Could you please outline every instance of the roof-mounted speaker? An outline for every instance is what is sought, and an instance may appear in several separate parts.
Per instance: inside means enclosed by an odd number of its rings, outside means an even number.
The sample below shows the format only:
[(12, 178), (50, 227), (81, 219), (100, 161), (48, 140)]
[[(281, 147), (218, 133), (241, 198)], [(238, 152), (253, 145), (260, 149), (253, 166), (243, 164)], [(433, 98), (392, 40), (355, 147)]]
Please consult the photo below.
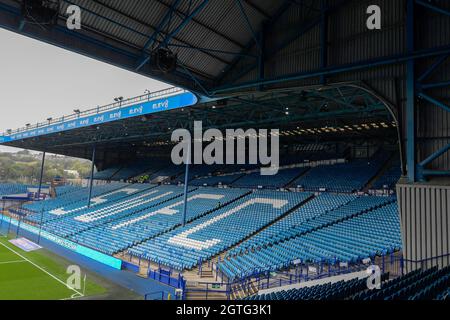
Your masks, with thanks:
[(173, 53), (170, 49), (163, 47), (164, 48), (159, 48), (153, 51), (151, 55), (151, 65), (153, 70), (158, 71), (165, 73), (169, 73), (175, 71), (177, 64), (177, 54)]

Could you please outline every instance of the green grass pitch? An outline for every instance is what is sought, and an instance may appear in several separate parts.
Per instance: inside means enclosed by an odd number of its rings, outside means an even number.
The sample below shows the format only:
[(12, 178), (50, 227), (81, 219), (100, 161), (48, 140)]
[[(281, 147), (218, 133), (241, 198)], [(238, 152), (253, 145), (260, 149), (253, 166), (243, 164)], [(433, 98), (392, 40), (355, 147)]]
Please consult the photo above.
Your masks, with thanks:
[(65, 282), (69, 276), (66, 272), (68, 264), (64, 262), (58, 261), (42, 249), (37, 251), (27, 253), (11, 244), (6, 237), (0, 235), (0, 300), (51, 300), (74, 299), (105, 293), (105, 289), (97, 284), (87, 279), (85, 293), (83, 287), (79, 290), (68, 288)]

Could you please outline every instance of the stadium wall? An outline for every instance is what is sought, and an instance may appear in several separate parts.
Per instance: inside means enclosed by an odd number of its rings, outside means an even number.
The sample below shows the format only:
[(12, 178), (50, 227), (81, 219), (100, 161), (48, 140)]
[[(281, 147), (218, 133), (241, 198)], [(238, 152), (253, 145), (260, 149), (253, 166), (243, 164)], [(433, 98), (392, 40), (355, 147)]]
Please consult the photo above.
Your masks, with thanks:
[(437, 186), (422, 184), (414, 184), (398, 183), (397, 188), (398, 202), (401, 222), (404, 264), (407, 272), (420, 268), (427, 268), (438, 265), (442, 267), (450, 264), (450, 186)]

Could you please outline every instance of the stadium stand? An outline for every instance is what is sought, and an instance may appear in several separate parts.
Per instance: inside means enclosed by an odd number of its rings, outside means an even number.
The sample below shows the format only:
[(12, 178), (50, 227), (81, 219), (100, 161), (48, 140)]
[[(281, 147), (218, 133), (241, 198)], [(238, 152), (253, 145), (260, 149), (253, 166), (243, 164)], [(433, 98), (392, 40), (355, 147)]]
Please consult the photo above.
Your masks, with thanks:
[(339, 195), (324, 193), (317, 196), (305, 204), (282, 219), (265, 229), (228, 252), (229, 255), (232, 255), (242, 253), (250, 249), (255, 249), (275, 242), (279, 239), (284, 239), (291, 229), (307, 221), (330, 211), (348, 203), (356, 198), (356, 196), (350, 195)]
[(397, 160), (392, 163), (388, 169), (374, 184), (372, 188), (373, 189), (393, 189), (400, 178), (401, 174), (401, 165), (399, 160)]
[(325, 165), (315, 167), (310, 170), (304, 175), (292, 183), (293, 186), (303, 188), (309, 191), (319, 191), (323, 190), (333, 192), (353, 192), (362, 190), (367, 183), (377, 174), (389, 156), (386, 152), (379, 152), (369, 160), (355, 160), (345, 163), (340, 163), (329, 166)]
[(28, 189), (31, 186), (26, 185), (9, 183), (1, 183), (0, 186), (0, 196), (10, 195), (25, 194), (26, 194)]
[(384, 274), (381, 279), (381, 288), (370, 290), (367, 287), (367, 279), (353, 279), (346, 281), (341, 281), (334, 283), (329, 283), (297, 289), (282, 290), (275, 292), (248, 297), (244, 300), (351, 300), (449, 300), (450, 272), (450, 267), (446, 267), (441, 269), (436, 267), (426, 270), (416, 270), (389, 281), (389, 274)]
[[(80, 189), (53, 199), (48, 199), (44, 201), (27, 204), (22, 207), (22, 213), (28, 214), (26, 218), (28, 221), (35, 222), (39, 222), (41, 217), (40, 214), (44, 213), (44, 222), (57, 218), (59, 215), (50, 213), (50, 211), (55, 210), (58, 212), (63, 212), (66, 210), (73, 210), (85, 206), (88, 198), (88, 188), (80, 188)], [(93, 187), (92, 194), (93, 199), (114, 191), (118, 190), (126, 186), (127, 184), (114, 182), (108, 184), (98, 185)]]
[[(197, 220), (185, 226), (164, 234), (159, 237), (149, 240), (128, 250), (130, 254), (136, 256), (180, 270), (193, 268), (199, 261), (211, 258), (261, 229), (311, 197), (311, 193), (300, 193), (265, 191), (256, 191)], [(230, 192), (226, 188), (224, 192)]]
[(94, 175), (94, 179), (97, 180), (111, 180), (112, 178), (121, 168), (120, 166), (113, 166), (115, 167), (111, 167), (102, 171), (96, 172)]
[(391, 281), (382, 283), (380, 290), (364, 291), (356, 295), (351, 299), (356, 300), (412, 300), (435, 299), (448, 299), (448, 289), (450, 285), (450, 267), (447, 266), (441, 269), (435, 267), (425, 270), (419, 269), (397, 278)]
[[(215, 171), (220, 170), (218, 169), (222, 167), (222, 165), (218, 165), (214, 164), (215, 165), (191, 165), (189, 169), (189, 174), (188, 181), (191, 181), (196, 178), (203, 177), (208, 177), (213, 175)], [(172, 184), (184, 184), (185, 177), (184, 174), (177, 176), (174, 180), (171, 181)], [(186, 170), (184, 166), (181, 166), (182, 170)]]
[[(75, 241), (109, 254), (113, 254), (172, 229), (181, 223), (183, 208), (183, 201), (179, 196), (170, 201), (160, 201), (158, 205), (142, 210), (120, 214), (120, 218), (95, 228), (90, 228), (84, 232), (72, 236), (71, 239)], [(188, 204), (187, 221), (189, 222), (220, 208), (250, 192), (243, 189), (224, 190), (207, 188), (200, 189), (191, 191), (188, 195)], [(163, 186), (156, 189), (162, 188), (163, 190), (174, 189), (180, 190), (180, 195), (183, 188), (171, 186)]]
[(192, 185), (199, 186), (207, 186), (230, 185), (237, 180), (245, 175), (245, 173), (234, 173), (232, 174), (226, 174), (213, 176), (203, 177), (192, 180), (190, 184)]
[(288, 169), (280, 169), (277, 174), (273, 176), (269, 175), (261, 175), (259, 171), (244, 175), (243, 177), (232, 183), (232, 186), (237, 187), (244, 187), (271, 188), (280, 188), (286, 186), (290, 182), (307, 171), (310, 168), (290, 168)]
[(117, 219), (137, 213), (150, 208), (168, 200), (178, 197), (182, 194), (183, 190), (182, 188), (171, 186), (162, 186), (156, 187), (149, 185), (142, 184), (133, 189), (134, 185), (118, 190), (114, 193), (111, 193), (100, 198), (105, 201), (101, 204), (88, 208), (86, 206), (78, 207), (75, 210), (59, 215), (60, 218), (53, 219), (44, 224), (43, 228), (62, 237), (67, 237)]
[(81, 186), (71, 185), (65, 185), (61, 186), (56, 186), (55, 189), (56, 196), (60, 197), (70, 193), (78, 191), (82, 188)]
[(356, 263), (366, 258), (397, 251), (401, 249), (401, 243), (399, 219), (394, 199), (382, 197), (360, 197), (337, 209), (319, 216), (299, 225), (295, 230), (283, 235), (285, 239), (266, 242), (267, 246), (259, 249), (236, 255), (237, 249), (222, 262), (218, 264), (220, 270), (230, 279), (245, 277), (264, 272), (277, 270), (290, 267), (293, 261), (299, 259), (303, 262), (321, 262), (334, 263), (341, 262)]

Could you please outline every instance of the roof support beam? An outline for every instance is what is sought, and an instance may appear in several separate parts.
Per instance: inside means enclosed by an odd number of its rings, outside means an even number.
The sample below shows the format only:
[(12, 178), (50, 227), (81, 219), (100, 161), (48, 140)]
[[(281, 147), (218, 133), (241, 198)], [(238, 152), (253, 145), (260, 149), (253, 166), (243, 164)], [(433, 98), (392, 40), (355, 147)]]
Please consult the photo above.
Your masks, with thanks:
[(248, 30), (249, 30), (258, 49), (258, 51), (261, 51), (261, 48), (257, 34), (256, 34), (250, 21), (240, 0), (235, 0), (235, 2), (247, 26)]
[[(174, 12), (181, 1), (182, 0), (176, 0), (174, 4), (170, 6), (168, 11), (160, 23), (149, 38), (145, 44), (142, 50), (143, 52), (143, 56), (145, 55), (145, 50), (149, 49), (154, 44), (157, 37), (166, 25), (170, 22), (173, 12)], [(146, 58), (146, 57), (142, 57), (135, 70), (139, 70), (146, 62), (144, 62)]]
[(203, 0), (202, 3), (197, 6), (193, 11), (193, 12), (188, 15), (178, 26), (178, 27), (167, 35), (162, 43), (160, 43), (159, 47), (164, 46), (166, 46), (171, 39), (176, 35), (198, 14), (204, 9), (207, 4), (208, 4), (209, 0)]
[[(245, 47), (240, 43), (236, 41), (224, 34), (219, 32), (218, 31), (211, 28), (205, 24), (194, 18), (192, 18), (191, 21), (198, 25), (202, 27), (224, 39), (228, 41), (234, 45), (242, 49)], [(173, 12), (176, 14), (181, 18), (184, 19), (189, 15), (177, 9)], [(163, 6), (170, 7), (169, 5), (164, 2), (160, 0), (155, 0)]]
[[(185, 18), (175, 29), (165, 36), (163, 41), (159, 43), (158, 48), (167, 46), (170, 40), (176, 36), (192, 19), (194, 17), (206, 6), (209, 1), (210, 0), (203, 0), (203, 2), (194, 9), (192, 13), (191, 13), (187, 16)], [(137, 68), (137, 70), (138, 70), (150, 60), (150, 55), (147, 55), (146, 57), (141, 60)]]
[[(268, 19), (265, 23), (265, 27), (267, 31), (273, 26), (284, 13), (285, 12), (289, 9), (292, 4), (292, 0), (285, 0), (285, 1), (273, 16), (272, 18)], [(221, 76), (219, 77), (218, 82), (221, 82), (233, 67), (239, 62), (240, 58), (236, 57), (224, 70)], [(243, 53), (249, 53), (253, 46), (253, 41), (250, 41), (245, 47), (243, 51)], [(261, 31), (257, 33), (260, 35)]]

